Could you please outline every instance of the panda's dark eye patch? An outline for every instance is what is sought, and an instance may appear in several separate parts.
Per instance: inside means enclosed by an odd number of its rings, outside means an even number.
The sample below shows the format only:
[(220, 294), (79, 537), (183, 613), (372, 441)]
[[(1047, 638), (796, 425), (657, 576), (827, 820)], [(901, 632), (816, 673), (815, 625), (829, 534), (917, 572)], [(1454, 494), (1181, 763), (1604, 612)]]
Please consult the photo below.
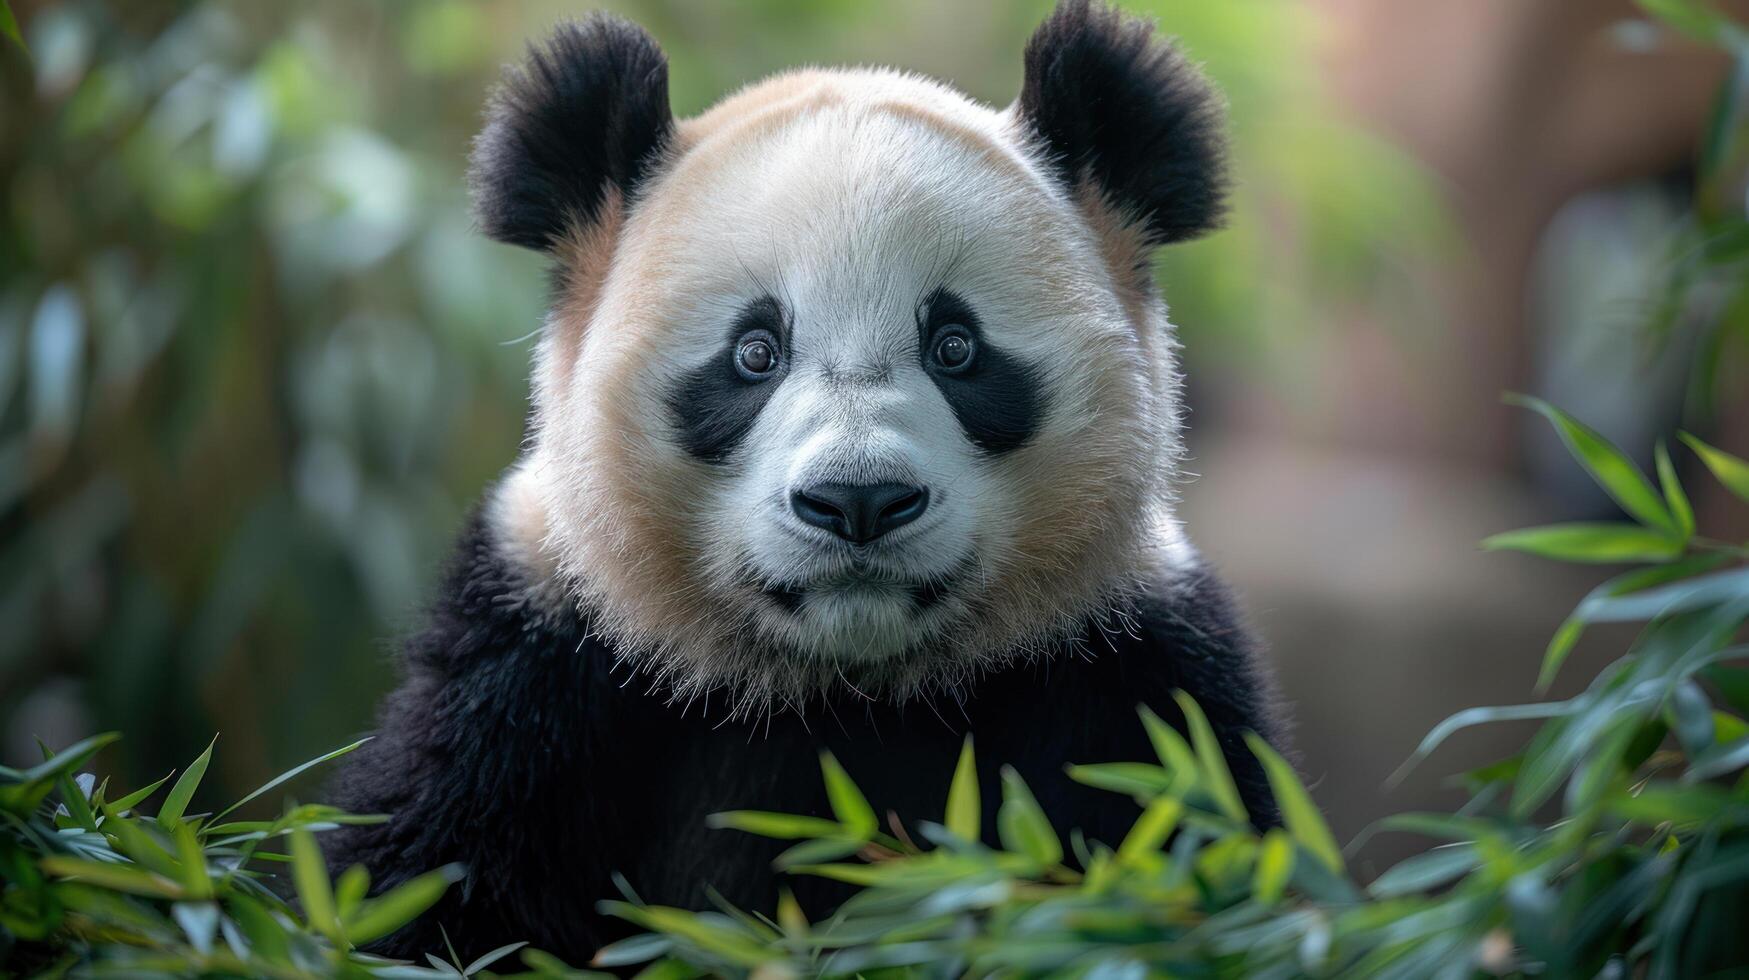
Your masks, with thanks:
[(1019, 448), (1035, 433), (1044, 408), (1040, 379), (1030, 365), (992, 345), (983, 335), (981, 320), (964, 298), (944, 288), (933, 291), (919, 307), (919, 334), (924, 366), (971, 441), (987, 452), (998, 455)]
[(747, 304), (732, 322), (718, 354), (681, 377), (668, 398), (669, 410), (681, 444), (688, 453), (708, 463), (723, 464), (745, 438), (788, 368), (783, 349), (787, 330), (785, 312), (776, 299), (766, 296)]

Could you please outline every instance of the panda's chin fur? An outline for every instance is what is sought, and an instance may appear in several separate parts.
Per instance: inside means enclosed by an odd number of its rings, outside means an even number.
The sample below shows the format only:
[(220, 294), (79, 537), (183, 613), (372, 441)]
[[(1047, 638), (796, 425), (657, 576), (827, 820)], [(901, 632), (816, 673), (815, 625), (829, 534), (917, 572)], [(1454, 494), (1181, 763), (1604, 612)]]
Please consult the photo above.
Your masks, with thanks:
[(911, 578), (852, 570), (802, 583), (767, 581), (758, 588), (767, 605), (758, 618), (799, 658), (868, 663), (903, 657), (908, 651), (940, 634), (965, 604), (960, 595), (970, 563), (964, 563), (949, 575)]

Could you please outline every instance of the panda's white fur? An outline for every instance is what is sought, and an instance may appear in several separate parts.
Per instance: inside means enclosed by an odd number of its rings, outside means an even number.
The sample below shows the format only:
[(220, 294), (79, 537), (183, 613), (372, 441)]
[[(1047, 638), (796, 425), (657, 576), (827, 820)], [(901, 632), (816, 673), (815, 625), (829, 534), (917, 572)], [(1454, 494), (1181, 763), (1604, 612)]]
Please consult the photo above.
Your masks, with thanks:
[[(544, 602), (577, 601), (625, 656), (682, 699), (721, 690), (743, 712), (794, 702), (835, 684), (894, 698), (954, 685), (997, 660), (1028, 656), (1194, 557), (1171, 514), (1173, 478), (1180, 453), (1178, 385), (1171, 328), (1148, 271), (1145, 231), (1086, 183), (1078, 193), (1050, 174), (1044, 149), (1012, 110), (990, 109), (927, 79), (886, 70), (793, 72), (750, 87), (676, 129), (661, 164), (631, 202), (610, 193), (598, 218), (555, 248), (562, 283), (539, 348), (534, 388), (535, 421), (526, 455), (497, 490), (491, 519)], [(914, 310), (922, 297), (946, 285), (979, 309), (988, 337), (1036, 368), (1047, 404), (1037, 431), (1018, 450), (994, 456), (977, 449), (920, 365)], [(731, 459), (714, 466), (688, 456), (677, 441), (667, 403), (679, 377), (714, 356), (738, 308), (771, 292), (794, 313), (790, 370)], [(923, 518), (857, 549), (797, 520), (786, 503), (791, 488), (818, 480), (917, 482), (931, 491)], [(945, 599), (919, 613), (905, 590), (925, 580), (952, 581)], [(808, 587), (799, 611), (781, 610), (761, 591), (772, 583)]]

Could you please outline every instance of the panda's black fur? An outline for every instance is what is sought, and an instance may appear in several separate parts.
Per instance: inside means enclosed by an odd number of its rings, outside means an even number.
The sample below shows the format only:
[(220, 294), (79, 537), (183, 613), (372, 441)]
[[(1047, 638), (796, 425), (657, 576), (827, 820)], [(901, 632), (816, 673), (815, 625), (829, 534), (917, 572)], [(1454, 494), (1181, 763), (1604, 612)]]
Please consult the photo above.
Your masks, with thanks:
[[(594, 902), (620, 895), (610, 877), (620, 872), (644, 901), (708, 908), (707, 885), (746, 908), (770, 910), (776, 901), (778, 877), (769, 865), (784, 843), (706, 827), (707, 815), (739, 808), (831, 816), (818, 763), (821, 750), (833, 752), (881, 815), (891, 811), (907, 822), (942, 819), (946, 793), (965, 733), (975, 736), (986, 830), (994, 829), (1001, 763), (1014, 766), (1060, 829), (1080, 828), (1089, 839), (1117, 844), (1140, 810), (1126, 797), (1077, 785), (1063, 773), (1064, 764), (1155, 759), (1135, 709), (1145, 703), (1174, 724), (1183, 721), (1170, 692), (1183, 689), (1197, 699), (1226, 751), (1242, 798), (1258, 824), (1276, 824), (1278, 814), (1260, 766), (1241, 739), (1249, 729), (1278, 744), (1281, 733), (1249, 639), (1221, 582), (1203, 570), (1105, 622), (1091, 623), (1061, 652), (984, 676), (961, 702), (916, 702), (897, 707), (846, 693), (761, 719), (726, 723), (705, 704), (679, 707), (620, 668), (581, 615), (552, 618), (527, 600), (527, 585), (507, 566), (486, 522), (476, 517), (465, 531), (428, 626), (405, 647), (403, 684), (382, 706), (379, 736), (358, 751), (336, 786), (335, 802), (357, 812), (391, 814), (392, 820), (327, 836), (335, 869), (361, 862), (375, 873), (378, 890), (453, 861), (471, 872), (438, 908), (381, 945), (381, 951), (409, 956), (444, 948), (440, 925), (464, 957), (523, 939), (581, 964), (624, 928), (595, 914)], [(808, 912), (818, 916), (840, 895), (836, 887), (801, 877), (786, 880)]]
[[(385, 953), (414, 956), (452, 944), (462, 956), (523, 940), (581, 964), (624, 927), (595, 913), (596, 902), (617, 896), (617, 872), (649, 903), (704, 907), (708, 885), (745, 908), (771, 909), (779, 882), (769, 863), (783, 844), (705, 826), (708, 814), (742, 808), (829, 816), (818, 759), (828, 749), (856, 779), (876, 809), (909, 823), (939, 819), (963, 737), (975, 736), (986, 828), (994, 829), (1001, 764), (1015, 766), (1057, 826), (1115, 845), (1139, 812), (1132, 800), (1072, 783), (1063, 765), (1155, 758), (1135, 709), (1140, 704), (1181, 725), (1172, 691), (1188, 691), (1208, 714), (1254, 821), (1274, 825), (1278, 811), (1243, 734), (1253, 730), (1280, 747), (1284, 736), (1251, 644), (1220, 581), (1194, 561), (1040, 655), (1001, 660), (953, 695), (891, 703), (845, 688), (750, 719), (735, 718), (706, 698), (678, 704), (624, 664), (589, 616), (507, 556), (518, 553), (482, 508), (467, 528), (424, 630), (405, 645), (402, 684), (383, 704), (378, 735), (349, 761), (335, 788), (334, 801), (352, 812), (389, 814), (387, 823), (345, 828), (326, 837), (333, 867), (365, 864), (378, 891), (436, 867), (459, 862), (469, 872), (436, 909), (378, 946)], [(1196, 74), (1144, 25), (1084, 0), (1066, 0), (1029, 44), (1018, 115), (1071, 190), (1085, 181), (1155, 242), (1186, 238), (1218, 222), (1223, 181), (1218, 112)], [(635, 207), (638, 187), (659, 164), (673, 133), (664, 56), (639, 28), (599, 14), (564, 28), (504, 84), (476, 146), (472, 179), (482, 230), (501, 241), (554, 251), (571, 231), (596, 221), (611, 194)], [(788, 882), (810, 914), (823, 914), (840, 894), (810, 878)], [(985, 439), (987, 451), (1020, 444), (1031, 432), (1037, 405)], [(732, 452), (735, 432), (710, 430), (685, 449), (706, 460)]]

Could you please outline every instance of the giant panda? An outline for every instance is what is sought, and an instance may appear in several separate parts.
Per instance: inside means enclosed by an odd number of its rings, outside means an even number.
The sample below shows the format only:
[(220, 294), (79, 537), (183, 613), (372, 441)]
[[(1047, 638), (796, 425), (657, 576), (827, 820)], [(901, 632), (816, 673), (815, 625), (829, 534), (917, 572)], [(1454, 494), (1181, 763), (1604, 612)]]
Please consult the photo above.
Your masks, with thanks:
[[(482, 950), (521, 939), (581, 962), (617, 929), (594, 910), (620, 873), (646, 902), (699, 908), (710, 886), (744, 907), (771, 908), (781, 883), (770, 862), (782, 844), (706, 826), (710, 813), (744, 808), (829, 815), (819, 755), (831, 751), (883, 816), (938, 821), (962, 739), (973, 735), (991, 828), (1001, 763), (1016, 767), (1056, 825), (1115, 845), (1139, 812), (1132, 800), (1070, 782), (1063, 764), (1153, 759), (1137, 705), (1182, 723), (1171, 692), (1188, 691), (1210, 719), (1253, 820), (1273, 824), (1278, 813), (1245, 731), (1284, 747), (1279, 709), (1229, 595), (1173, 516), (1183, 419), (1173, 330), (1151, 271), (1155, 248), (1205, 233), (1221, 221), (1226, 180), (1221, 102), (1196, 68), (1148, 24), (1088, 0), (1064, 0), (1029, 40), (1018, 99), (996, 110), (928, 79), (890, 70), (800, 70), (751, 85), (690, 120), (671, 117), (665, 55), (640, 27), (599, 13), (562, 26), (504, 79), (474, 147), (470, 178), (479, 225), (489, 237), (547, 254), (553, 289), (535, 360), (527, 445), (467, 524), (426, 628), (405, 646), (402, 683), (381, 708), (379, 733), (340, 773), (336, 803), (389, 820), (335, 832), (328, 844), (335, 868), (363, 862), (381, 889), (450, 862), (468, 872), (438, 907), (382, 945), (389, 954)], [(799, 878), (787, 882), (810, 913), (826, 912), (836, 896)]]

